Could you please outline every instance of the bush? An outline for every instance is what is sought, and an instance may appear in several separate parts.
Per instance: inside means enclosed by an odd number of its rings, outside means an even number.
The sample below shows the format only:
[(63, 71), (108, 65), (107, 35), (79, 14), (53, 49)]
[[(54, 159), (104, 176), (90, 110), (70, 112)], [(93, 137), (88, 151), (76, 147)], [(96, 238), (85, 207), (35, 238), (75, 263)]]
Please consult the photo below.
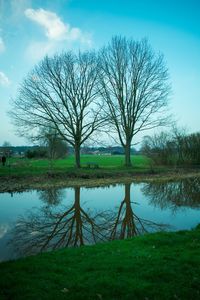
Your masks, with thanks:
[(31, 150), (29, 149), (26, 153), (26, 157), (30, 159), (35, 158), (47, 158), (48, 156), (48, 152), (46, 148), (42, 147), (38, 147), (38, 148)]

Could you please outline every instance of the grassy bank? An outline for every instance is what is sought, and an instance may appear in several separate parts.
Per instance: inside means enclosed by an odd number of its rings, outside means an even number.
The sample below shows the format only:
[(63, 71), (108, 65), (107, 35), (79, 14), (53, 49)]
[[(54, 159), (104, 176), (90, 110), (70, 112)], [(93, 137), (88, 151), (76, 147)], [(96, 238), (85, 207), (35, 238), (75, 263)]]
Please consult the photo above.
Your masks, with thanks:
[[(53, 165), (51, 167), (48, 160), (43, 159), (39, 160), (31, 159), (10, 159), (6, 167), (0, 166), (0, 192), (8, 192), (21, 191), (27, 189), (44, 189), (52, 187), (83, 186), (97, 186), (121, 183), (127, 183), (135, 181), (140, 182), (157, 180), (173, 180), (197, 176), (200, 176), (200, 173), (198, 169), (194, 169), (172, 168), (159, 166), (152, 169), (149, 159), (147, 157), (138, 155), (132, 157), (133, 167), (127, 168), (123, 167), (124, 159), (123, 155), (112, 156), (85, 155), (81, 157), (82, 168), (77, 170), (74, 166), (74, 157), (70, 155), (67, 159), (53, 161)], [(95, 169), (87, 167), (87, 163), (91, 161), (98, 164), (99, 168)]]
[(91, 246), (84, 246), (80, 248), (58, 250), (54, 252), (42, 254), (12, 262), (0, 263), (0, 299), (70, 299), (149, 299), (200, 299), (200, 289), (199, 285), (200, 279), (200, 253), (199, 249), (200, 245), (200, 229), (189, 231), (182, 231), (174, 233), (162, 233), (150, 234), (123, 241), (115, 241), (108, 243)]

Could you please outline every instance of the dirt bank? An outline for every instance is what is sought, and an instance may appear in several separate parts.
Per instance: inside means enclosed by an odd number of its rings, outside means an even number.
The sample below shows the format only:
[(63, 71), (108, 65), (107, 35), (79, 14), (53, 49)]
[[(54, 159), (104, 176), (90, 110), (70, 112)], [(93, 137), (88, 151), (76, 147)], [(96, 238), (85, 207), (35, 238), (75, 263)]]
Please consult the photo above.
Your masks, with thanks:
[(46, 174), (42, 176), (34, 176), (12, 177), (0, 177), (0, 193), (7, 192), (18, 192), (26, 190), (35, 189), (46, 189), (54, 187), (58, 188), (79, 186), (90, 187), (95, 187), (114, 184), (136, 182), (171, 181), (188, 178), (196, 177), (200, 177), (200, 171), (193, 170), (189, 172), (181, 170), (181, 171), (163, 173), (161, 174), (119, 174), (105, 174), (99, 175), (98, 173), (99, 178), (95, 178), (95, 176), (87, 176), (83, 174), (76, 177), (72, 174), (67, 174), (65, 177), (65, 174), (60, 175), (58, 174)]

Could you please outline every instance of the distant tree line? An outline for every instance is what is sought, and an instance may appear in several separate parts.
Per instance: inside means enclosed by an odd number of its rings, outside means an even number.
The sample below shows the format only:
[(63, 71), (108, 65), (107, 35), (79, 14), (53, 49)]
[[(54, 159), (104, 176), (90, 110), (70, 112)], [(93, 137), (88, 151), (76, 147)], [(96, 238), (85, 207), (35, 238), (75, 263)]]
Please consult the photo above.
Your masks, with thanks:
[[(48, 141), (49, 139), (45, 139), (43, 135), (40, 142), (40, 145), (26, 146), (13, 146), (8, 142), (4, 142), (0, 149), (0, 153), (6, 155), (6, 157), (11, 156), (15, 156), (31, 158), (53, 158), (51, 159), (63, 158), (69, 155), (74, 153), (73, 148), (69, 146), (61, 140), (56, 138), (56, 134), (52, 136), (48, 136), (50, 139), (49, 144)], [(81, 154), (91, 154), (108, 155), (106, 154), (115, 155), (124, 155), (124, 151), (123, 147), (117, 146), (110, 146), (106, 147), (100, 146), (92, 147), (86, 146), (81, 147)], [(139, 151), (134, 148), (131, 148), (131, 154), (136, 155), (140, 153)]]
[(62, 140), (59, 135), (55, 132), (47, 131), (49, 132), (43, 132), (41, 136), (36, 138), (40, 143), (40, 145), (36, 146), (22, 146), (14, 147), (8, 142), (7, 141), (3, 143), (3, 144), (0, 148), (0, 154), (2, 154), (6, 156), (6, 157), (10, 157), (17, 154), (19, 156), (24, 156), (28, 158), (47, 158), (52, 160), (55, 159), (62, 158), (66, 157), (69, 153), (69, 149), (68, 146), (65, 141)]
[[(70, 51), (50, 57), (46, 56), (40, 63), (35, 66), (22, 83), (17, 97), (12, 100), (12, 109), (10, 116), (19, 133), (34, 140), (43, 135), (50, 142), (54, 132), (64, 142), (74, 149), (76, 167), (81, 168), (80, 155), (80, 149), (91, 138), (98, 140), (100, 130), (106, 132), (112, 139), (123, 147), (125, 155), (125, 165), (128, 167), (132, 165), (131, 158), (131, 148), (133, 144), (135, 135), (139, 132), (163, 125), (168, 121), (167, 109), (170, 90), (168, 78), (168, 71), (165, 65), (163, 55), (155, 53), (146, 39), (139, 41), (118, 36), (112, 38), (110, 43), (98, 51), (89, 51), (77, 53)], [(52, 132), (48, 138), (48, 132)], [(52, 152), (49, 150), (50, 157)]]
[(156, 164), (171, 165), (200, 165), (200, 132), (190, 134), (186, 134), (185, 130), (174, 128), (169, 132), (162, 132), (158, 134), (155, 134), (151, 136), (146, 136), (143, 141), (142, 150), (141, 148), (142, 153), (146, 155), (152, 159)]

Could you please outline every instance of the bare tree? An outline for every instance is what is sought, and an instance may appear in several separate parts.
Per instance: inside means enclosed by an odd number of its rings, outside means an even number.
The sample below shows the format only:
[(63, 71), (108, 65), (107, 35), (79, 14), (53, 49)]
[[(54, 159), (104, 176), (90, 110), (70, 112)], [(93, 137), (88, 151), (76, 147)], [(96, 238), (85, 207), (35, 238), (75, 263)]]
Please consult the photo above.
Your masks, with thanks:
[(199, 165), (200, 163), (200, 150), (199, 152), (200, 146), (200, 132), (196, 132), (198, 133), (193, 133), (188, 135), (183, 138), (183, 154), (186, 158), (188, 163), (192, 164), (196, 164)]
[(41, 144), (41, 145), (46, 147), (48, 152), (48, 158), (51, 160), (66, 157), (66, 156), (68, 152), (68, 146), (66, 142), (62, 139), (57, 131), (58, 130), (53, 129), (50, 127), (43, 130), (42, 129), (41, 134), (37, 139)]
[(186, 128), (177, 127), (176, 124), (173, 124), (171, 132), (172, 134), (173, 143), (175, 144), (176, 154), (177, 157), (176, 162), (178, 164), (183, 164), (184, 162), (184, 152), (185, 146), (184, 148), (185, 143), (186, 133)]
[(153, 134), (152, 136), (146, 136), (143, 138), (142, 147), (141, 149), (142, 153), (152, 159), (155, 164), (163, 164), (165, 165), (170, 164), (174, 161), (173, 160), (176, 150), (176, 145), (170, 132), (166, 132), (162, 131), (161, 132)]
[(37, 136), (42, 127), (49, 127), (50, 123), (52, 129), (57, 131), (64, 140), (74, 148), (75, 152), (76, 166), (80, 168), (80, 147), (93, 133), (98, 127), (101, 122), (99, 116), (99, 106), (97, 107), (95, 101), (98, 95), (96, 87), (97, 81), (98, 63), (94, 52), (87, 52), (76, 54), (70, 52), (59, 54), (51, 58), (46, 57), (34, 68), (23, 82), (20, 89), (18, 97), (12, 101), (13, 110), (10, 114), (14, 123), (18, 128), (19, 133), (33, 137)]
[(156, 127), (161, 125), (166, 124), (166, 109), (168, 102), (168, 95), (170, 91), (170, 87), (168, 83), (168, 72), (165, 66), (162, 54), (156, 55), (146, 39), (140, 41), (136, 41), (120, 37), (114, 37), (109, 45), (100, 51), (100, 62), (101, 66), (100, 79), (100, 92), (105, 103), (104, 108), (104, 112), (110, 125), (118, 135), (119, 140), (125, 151), (125, 166), (131, 166), (130, 150), (133, 138), (138, 132)]

